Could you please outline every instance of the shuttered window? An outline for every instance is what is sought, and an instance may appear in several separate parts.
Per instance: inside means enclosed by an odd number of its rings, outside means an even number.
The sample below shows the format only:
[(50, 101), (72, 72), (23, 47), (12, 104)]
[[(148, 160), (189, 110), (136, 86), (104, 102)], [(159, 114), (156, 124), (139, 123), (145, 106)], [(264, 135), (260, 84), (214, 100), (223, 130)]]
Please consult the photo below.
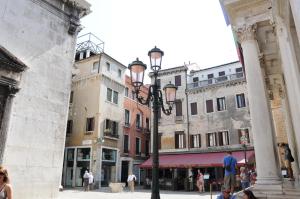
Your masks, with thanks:
[(195, 102), (190, 104), (191, 108), (191, 115), (197, 115), (197, 103)]
[(176, 116), (182, 116), (182, 101), (181, 100), (177, 100), (175, 103), (176, 107)]
[(185, 135), (183, 131), (176, 131), (175, 134), (175, 149), (179, 149), (184, 148), (186, 147), (185, 142)]
[(214, 111), (213, 106), (213, 100), (206, 100), (206, 107), (207, 113), (210, 113)]
[(177, 75), (179, 76), (175, 76), (175, 86), (181, 86), (181, 75)]
[(198, 135), (190, 135), (190, 142), (191, 148), (200, 148), (201, 146), (201, 134), (196, 134)]

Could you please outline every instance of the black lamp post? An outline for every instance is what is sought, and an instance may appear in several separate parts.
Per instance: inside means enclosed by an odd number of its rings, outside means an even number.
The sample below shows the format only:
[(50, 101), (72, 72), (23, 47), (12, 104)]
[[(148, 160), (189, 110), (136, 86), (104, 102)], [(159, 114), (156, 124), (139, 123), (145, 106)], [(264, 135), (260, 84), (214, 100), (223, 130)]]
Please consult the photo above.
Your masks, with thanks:
[(158, 73), (161, 68), (162, 57), (165, 53), (155, 46), (155, 47), (147, 53), (150, 58), (150, 62), (154, 77), (154, 84), (150, 85), (148, 93), (147, 99), (145, 99), (139, 95), (140, 88), (143, 84), (145, 69), (146, 71), (147, 65), (137, 59), (131, 63), (128, 67), (130, 71), (131, 78), (131, 82), (134, 87), (137, 100), (142, 104), (147, 105), (152, 101), (153, 113), (153, 152), (152, 159), (153, 157), (152, 172), (152, 192), (151, 199), (160, 199), (159, 190), (159, 165), (158, 142), (158, 113), (161, 107), (163, 112), (167, 115), (171, 114), (173, 104), (175, 103), (176, 97), (176, 93), (177, 87), (170, 83), (166, 85), (163, 89), (165, 93), (166, 103), (168, 106), (167, 110), (164, 108), (163, 101), (163, 97), (161, 89), (160, 89), (157, 81)]

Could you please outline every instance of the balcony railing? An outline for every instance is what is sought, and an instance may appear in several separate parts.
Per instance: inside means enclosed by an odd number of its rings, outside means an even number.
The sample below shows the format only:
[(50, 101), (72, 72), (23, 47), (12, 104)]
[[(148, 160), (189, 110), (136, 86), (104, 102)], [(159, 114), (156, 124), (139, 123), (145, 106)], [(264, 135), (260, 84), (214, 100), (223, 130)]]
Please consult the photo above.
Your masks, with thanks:
[(218, 78), (213, 78), (206, 80), (190, 83), (188, 85), (188, 89), (199, 88), (203, 87), (207, 87), (211, 85), (214, 85), (226, 82), (240, 79), (244, 79), (244, 73), (242, 72), (238, 73), (232, 74), (231, 75), (216, 77)]

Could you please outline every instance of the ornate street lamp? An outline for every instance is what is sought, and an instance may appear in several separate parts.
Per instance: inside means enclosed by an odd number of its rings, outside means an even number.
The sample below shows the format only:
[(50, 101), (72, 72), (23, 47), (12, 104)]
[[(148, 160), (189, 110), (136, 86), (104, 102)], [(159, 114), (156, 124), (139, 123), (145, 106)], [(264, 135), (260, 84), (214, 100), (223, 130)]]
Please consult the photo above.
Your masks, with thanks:
[(165, 53), (155, 46), (155, 47), (147, 53), (150, 58), (150, 62), (154, 77), (154, 84), (150, 85), (147, 98), (145, 99), (139, 95), (140, 88), (143, 84), (144, 74), (147, 67), (144, 63), (138, 60), (133, 61), (128, 67), (130, 71), (131, 77), (131, 82), (134, 87), (137, 100), (142, 104), (147, 105), (152, 101), (153, 115), (153, 152), (152, 156), (153, 160), (152, 169), (152, 192), (151, 199), (160, 199), (159, 190), (159, 165), (158, 142), (158, 113), (160, 109), (167, 115), (171, 115), (172, 107), (176, 100), (176, 93), (177, 87), (170, 83), (166, 85), (163, 89), (165, 93), (166, 103), (169, 107), (165, 108), (163, 102), (163, 97), (161, 89), (160, 89), (157, 81), (158, 73), (161, 68), (162, 57)]

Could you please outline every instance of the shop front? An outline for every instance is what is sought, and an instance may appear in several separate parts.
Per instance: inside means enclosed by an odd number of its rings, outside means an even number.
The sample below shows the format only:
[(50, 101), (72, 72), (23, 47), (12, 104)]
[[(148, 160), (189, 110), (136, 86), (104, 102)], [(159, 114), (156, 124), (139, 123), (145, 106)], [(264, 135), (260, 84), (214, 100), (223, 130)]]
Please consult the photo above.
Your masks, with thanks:
[(115, 182), (117, 177), (117, 166), (116, 168), (117, 162), (117, 151), (116, 149), (106, 148), (102, 148), (102, 157), (101, 176), (101, 186), (108, 186), (110, 182)]
[(83, 186), (83, 177), (85, 170), (89, 171), (91, 167), (91, 148), (89, 147), (66, 147), (65, 152), (64, 160), (63, 181), (63, 186), (68, 187), (79, 187)]
[[(173, 154), (165, 154), (159, 156), (159, 180), (161, 189), (174, 190), (179, 190), (192, 191), (197, 190), (196, 184), (197, 170), (199, 169), (204, 174), (205, 186), (205, 190), (209, 191), (211, 185), (214, 190), (219, 191), (223, 182), (224, 171), (223, 166), (223, 159), (226, 154), (223, 152), (217, 152), (213, 153)], [(144, 184), (144, 188), (151, 188), (152, 170), (152, 159), (151, 157), (146, 161), (140, 165), (140, 168), (144, 169), (146, 174), (146, 180)], [(237, 151), (239, 152), (233, 152), (233, 156), (237, 159), (237, 163), (238, 167), (245, 165), (245, 156), (244, 152)], [(246, 158), (247, 156), (247, 160), (254, 159), (254, 151), (247, 151)]]

